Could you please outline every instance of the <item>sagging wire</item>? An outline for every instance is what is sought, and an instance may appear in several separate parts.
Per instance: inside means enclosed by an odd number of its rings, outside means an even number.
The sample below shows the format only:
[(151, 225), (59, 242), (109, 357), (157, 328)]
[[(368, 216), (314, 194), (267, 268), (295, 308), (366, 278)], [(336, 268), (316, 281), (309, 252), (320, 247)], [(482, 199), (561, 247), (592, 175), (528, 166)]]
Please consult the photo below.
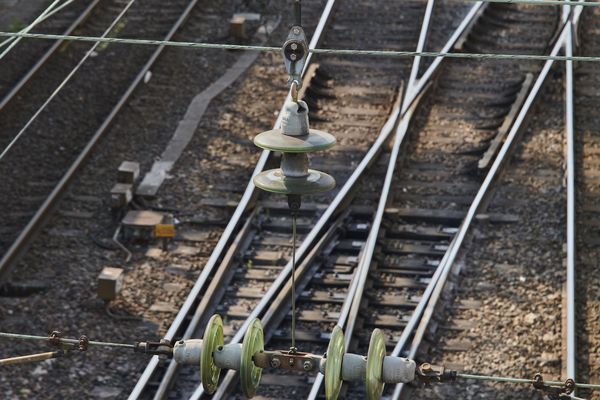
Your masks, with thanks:
[[(66, 2), (55, 8), (52, 7), (56, 2), (52, 4), (35, 20), (31, 24), (24, 28), (19, 31), (19, 33), (26, 33), (35, 26), (56, 14), (75, 1), (76, 0), (67, 0)], [(0, 43), (0, 48), (13, 41), (19, 42), (20, 38), (12, 37), (7, 39)], [(0, 55), (0, 60), (4, 55), (4, 54)], [(10, 46), (14, 46), (16, 44)]]
[[(436, 58), (441, 57), (462, 59), (489, 60), (554, 61), (600, 62), (600, 56), (559, 56), (523, 54), (483, 53), (443, 52), (427, 52), (383, 50), (339, 49), (312, 48), (307, 50), (310, 53), (320, 55), (351, 56), (392, 58), (404, 58), (419, 57)], [(197, 42), (171, 41), (144, 39), (119, 38), (65, 35), (52, 34), (22, 33), (0, 32), (0, 37), (22, 37), (36, 39), (93, 42), (98, 43), (158, 46), (204, 49), (253, 51), (277, 53), (281, 52), (281, 47), (232, 44)]]
[[(129, 0), (128, 2), (118, 15), (104, 32), (93, 45), (75, 67), (59, 85), (42, 105), (28, 121), (25, 125), (17, 134), (0, 154), (0, 160), (2, 160), (5, 156), (22, 136), (25, 132), (50, 103), (66, 85), (102, 42), (100, 40), (105, 39), (119, 22), (135, 2), (137, 0)], [(29, 33), (16, 33), (14, 34), (9, 34), (6, 36), (27, 37), (21, 35), (29, 35)]]

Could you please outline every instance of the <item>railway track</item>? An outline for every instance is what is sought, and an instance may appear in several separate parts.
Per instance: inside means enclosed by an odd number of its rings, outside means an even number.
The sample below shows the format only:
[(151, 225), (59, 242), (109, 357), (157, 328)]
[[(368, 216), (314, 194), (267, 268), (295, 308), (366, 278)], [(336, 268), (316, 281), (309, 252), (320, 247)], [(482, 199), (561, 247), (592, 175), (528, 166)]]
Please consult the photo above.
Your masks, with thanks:
[[(587, 382), (590, 377), (585, 375), (588, 357), (595, 352), (583, 353), (589, 349), (585, 341), (586, 321), (595, 321), (592, 315), (581, 316), (588, 298), (584, 291), (594, 282), (579, 263), (580, 251), (585, 255), (587, 251), (579, 238), (575, 252), (575, 231), (579, 236), (586, 225), (578, 213), (585, 213), (579, 205), (575, 214), (575, 178), (579, 189), (585, 186), (585, 169), (575, 156), (575, 149), (581, 155), (582, 144), (578, 118), (573, 120), (573, 98), (577, 99), (577, 85), (573, 83), (572, 64), (556, 67), (557, 74), (564, 71), (564, 89), (559, 85), (550, 85), (540, 93), (545, 108), (538, 110), (524, 141), (515, 154), (516, 159), (509, 169), (490, 208), (498, 212), (513, 212), (523, 222), (515, 229), (491, 230), (489, 226), (480, 225), (471, 251), (464, 254), (461, 263), (468, 266), (464, 278), (459, 281), (457, 297), (463, 301), (475, 302), (479, 310), (462, 309), (456, 304), (449, 312), (451, 318), (441, 317), (441, 323), (450, 326), (440, 335), (434, 352), (437, 362), (449, 364), (458, 369), (480, 371), (485, 374), (533, 376), (536, 372), (559, 379), (573, 378)], [(531, 396), (530, 389), (506, 385), (496, 387), (480, 384), (473, 387), (439, 390), (446, 396), (470, 397), (474, 393), (494, 396), (500, 389), (503, 394), (515, 397)], [(579, 23), (581, 8), (574, 7), (572, 19), (567, 22), (555, 46), (563, 48), (569, 56), (575, 47), (575, 35), (571, 36)], [(493, 362), (499, 339), (505, 341), (501, 350), (507, 355), (503, 363)], [(498, 294), (491, 299), (482, 292), (490, 290)], [(457, 333), (455, 328), (462, 322), (466, 332)], [(516, 307), (514, 301), (527, 298), (521, 307)], [(518, 356), (525, 357), (529, 362), (518, 362)], [(582, 390), (577, 396), (592, 396)], [(535, 171), (524, 178), (524, 171)], [(509, 203), (502, 205), (504, 199), (510, 199)], [(542, 398), (543, 394), (537, 393), (535, 398)], [(485, 321), (473, 324), (467, 321)], [(545, 150), (539, 151), (542, 142)], [(584, 104), (579, 100), (574, 104)]]
[[(43, 66), (47, 60), (55, 54), (63, 42), (59, 41), (54, 43), (43, 41), (30, 42), (26, 44), (21, 41), (4, 56), (0, 69), (0, 111), (4, 108), (20, 91), (26, 84)], [(88, 2), (76, 2), (70, 5), (37, 24), (33, 30), (44, 33), (70, 35), (92, 14), (99, 1), (90, 1)]]
[[(598, 66), (578, 65), (575, 70), (574, 81), (574, 110), (575, 114), (574, 131), (575, 169), (576, 173), (575, 234), (576, 243), (575, 263), (576, 279), (575, 283), (576, 347), (577, 351), (574, 355), (577, 376), (582, 381), (593, 383), (600, 383), (600, 322), (599, 311), (600, 287), (598, 243), (598, 175), (600, 139), (589, 114), (600, 99), (597, 89), (598, 85)], [(597, 27), (600, 16), (599, 10), (594, 9), (584, 12), (579, 29), (580, 51), (583, 55), (600, 51), (600, 32)], [(600, 398), (598, 393), (581, 391), (577, 394), (585, 398), (596, 399)]]
[[(450, 243), (481, 183), (477, 175), (479, 160), (483, 172), (488, 167), (499, 147), (490, 145), (501, 131), (511, 126), (522, 103), (532, 81), (516, 65), (499, 74), (490, 63), (488, 71), (481, 72), (481, 82), (476, 86), (479, 98), (471, 93), (461, 93), (465, 106), (451, 119), (457, 129), (466, 123), (476, 127), (466, 150), (458, 131), (454, 138), (434, 127), (423, 130), (423, 144), (412, 149), (424, 159), (410, 157), (408, 170), (393, 182), (403, 189), (391, 191), (396, 207), (388, 207), (384, 217), (386, 229), (381, 232), (381, 248), (376, 257), (378, 269), (367, 274), (368, 300), (360, 307), (363, 318), (357, 319), (355, 310), (352, 324), (364, 328), (380, 327), (384, 329), (390, 344), (397, 342), (411, 315), (407, 310), (415, 307), (440, 261), (448, 251)], [(327, 346), (328, 333), (343, 312), (345, 293), (358, 278), (358, 264), (365, 250), (378, 196), (377, 185), (383, 181), (375, 172), (364, 188), (359, 187), (348, 212), (309, 258), (303, 262), (311, 273), (301, 279), (299, 338), (303, 351), (323, 352)], [(272, 298), (264, 283), (278, 285), (288, 266), (284, 267), (288, 251), (282, 251), (276, 244), (283, 245), (281, 237), (274, 241), (271, 230), (255, 239), (251, 238), (261, 229), (261, 219), (257, 217), (254, 223), (246, 222), (211, 283), (195, 312), (194, 324), (201, 327), (212, 311), (220, 312), (224, 316), (226, 336), (238, 341), (248, 320), (262, 312), (261, 303)], [(556, 13), (516, 10), (507, 7), (494, 7), (484, 12), (483, 22), (474, 27), (480, 30), (463, 45), (488, 50), (509, 48), (544, 53), (555, 30)], [(264, 379), (270, 384), (260, 395), (264, 397), (294, 397), (310, 394), (305, 377), (287, 377), (265, 373)], [(265, 316), (266, 336), (277, 344), (290, 340), (285, 302), (285, 289)], [(167, 378), (152, 384), (161, 388), (155, 398), (165, 396), (169, 387), (175, 387), (169, 396), (175, 398), (188, 398), (192, 386), (198, 384), (196, 372), (183, 370), (174, 383), (176, 365), (171, 365)], [(544, 44), (510, 41), (510, 34), (523, 34), (523, 26), (512, 26), (521, 14), (534, 38), (546, 33), (548, 42)], [(459, 65), (449, 67), (456, 75), (439, 91), (454, 100), (460, 98), (455, 92), (466, 71)], [(135, 398), (150, 386), (151, 374), (157, 370), (151, 362), (131, 398)], [(229, 373), (215, 397), (222, 397), (234, 390), (235, 374)], [(440, 115), (430, 121), (431, 125), (439, 125), (441, 119), (448, 118), (448, 99), (439, 100)], [(444, 186), (433, 182), (440, 169), (452, 171), (441, 175), (461, 182)], [(357, 333), (358, 349), (364, 350), (369, 335)], [(300, 234), (307, 234), (310, 223), (310, 218), (300, 220)], [(473, 114), (472, 107), (483, 102), (489, 102), (484, 111)], [(336, 167), (317, 158), (313, 160), (320, 169)], [(289, 220), (277, 215), (278, 227), (291, 225)], [(308, 206), (309, 214), (324, 207), (317, 202)], [(440, 139), (447, 148), (445, 152), (431, 145)], [(190, 331), (184, 337), (201, 337), (201, 329)], [(327, 96), (327, 84), (319, 83), (319, 94)], [(511, 219), (497, 214), (492, 220), (507, 222)], [(386, 155), (378, 173), (384, 177)], [(260, 201), (252, 217), (262, 214)], [(199, 398), (203, 390), (197, 390), (191, 398)], [(501, 101), (494, 95), (499, 89), (503, 94)], [(482, 37), (487, 28), (492, 39)], [(271, 209), (267, 214), (269, 218), (278, 213)], [(324, 119), (319, 110), (316, 114), (318, 120)], [(231, 262), (238, 266), (234, 274)], [(379, 311), (369, 310), (369, 303)], [(532, 66), (531, 71), (539, 70), (539, 66)], [(281, 203), (278, 211), (286, 209)], [(369, 189), (376, 192), (369, 196)], [(458, 197), (455, 190), (462, 191)]]
[[(110, 212), (110, 191), (115, 182), (115, 172), (123, 160), (140, 161), (143, 172), (166, 146), (190, 102), (223, 74), (223, 67), (233, 66), (240, 57), (240, 52), (182, 52), (163, 48), (144, 52), (146, 65), (137, 64), (138, 73), (121, 94), (125, 94), (111, 111), (109, 118), (97, 121), (93, 131), (95, 140), (104, 137), (90, 152), (91, 156), (87, 162), (82, 161), (62, 180), (60, 190), (53, 185), (57, 183), (36, 170), (36, 177), (24, 179), (26, 188), (41, 186), (54, 191), (36, 223), (23, 237), (20, 252), (31, 245), (2, 293), (0, 308), (4, 326), (22, 330), (30, 323), (42, 326), (61, 325), (62, 329), (87, 329), (90, 333), (107, 328), (116, 339), (131, 340), (133, 332), (149, 337), (156, 336), (162, 322), (169, 324), (169, 314), (210, 253), (227, 221), (227, 213), (216, 208), (203, 210), (195, 200), (191, 209), (180, 203), (184, 222), (168, 254), (163, 256), (160, 246), (149, 249), (127, 242), (134, 254), (133, 261), (127, 264), (123, 253), (110, 241), (117, 224)], [(230, 104), (260, 96), (255, 86), (236, 84), (240, 98), (231, 90), (216, 100), (218, 112), (209, 109), (205, 120), (210, 122), (210, 133), (219, 132), (219, 141), (202, 133), (195, 135), (200, 143), (192, 141), (189, 165), (201, 164), (200, 170), (214, 163), (213, 172), (209, 178), (203, 173), (199, 182), (188, 176), (185, 182), (205, 194), (226, 191), (223, 187), (209, 187), (222, 174), (227, 174), (227, 183), (246, 182), (255, 149), (252, 144), (240, 145), (246, 134), (244, 130), (232, 130), (225, 115)], [(140, 366), (125, 356), (105, 354), (94, 360), (95, 375), (112, 378), (79, 379), (80, 374), (73, 371), (73, 387), (55, 387), (55, 391), (66, 397), (117, 391), (134, 381)], [(175, 40), (194, 40), (217, 41), (229, 35), (227, 21), (233, 10), (242, 11), (229, 2), (202, 1), (181, 3), (189, 7), (189, 20), (178, 29), (173, 29)], [(122, 296), (110, 305), (116, 317), (107, 316), (104, 305), (89, 288), (104, 266), (124, 266), (128, 272)], [(38, 377), (26, 366), (2, 377), (2, 386), (13, 394), (34, 385), (33, 393), (39, 391)], [(267, 84), (271, 78), (280, 76), (279, 60), (274, 67), (270, 56), (259, 58), (254, 75)], [(152, 208), (188, 198), (190, 192), (166, 187), (164, 196)], [(136, 24), (143, 24), (146, 17), (156, 20), (176, 17), (173, 12), (160, 16), (157, 9), (148, 8), (143, 12), (134, 14)], [(234, 121), (244, 121), (246, 128), (257, 130), (265, 119), (254, 111)], [(231, 157), (232, 148), (237, 149), (238, 170), (234, 172), (218, 167), (224, 163), (220, 158)], [(92, 63), (109, 53), (116, 57), (132, 49), (109, 46), (92, 59)], [(30, 212), (36, 208), (34, 202), (43, 200), (39, 191), (36, 198), (24, 198), (23, 208)], [(92, 370), (77, 361), (73, 367), (81, 371)], [(31, 320), (26, 323), (12, 311), (16, 309)], [(41, 80), (50, 71), (44, 67), (37, 76)], [(7, 238), (19, 228), (7, 226)], [(277, 107), (263, 98), (262, 107)], [(276, 8), (268, 14), (269, 19), (279, 13)], [(248, 34), (253, 33), (256, 26), (248, 25)], [(203, 66), (203, 74), (199, 77), (196, 70)], [(68, 313), (79, 318), (64, 318)], [(248, 147), (247, 156), (243, 156), (244, 147)], [(72, 90), (84, 90), (80, 85)], [(269, 110), (266, 120), (272, 118)]]
[[(316, 75), (311, 84), (307, 99), (315, 120), (327, 125), (327, 129), (344, 130), (347, 135), (343, 138), (344, 148), (324, 160), (320, 158), (318, 162), (326, 163), (330, 167), (337, 165), (356, 165), (368, 148), (365, 136), (373, 137), (373, 127), (384, 122), (396, 92), (393, 85), (383, 79), (383, 72), (368, 68), (356, 61), (339, 60), (331, 66), (327, 60), (315, 70)], [(243, 236), (238, 236), (222, 261), (219, 270), (238, 271), (234, 274), (225, 274), (223, 283), (232, 280), (229, 291), (218, 295), (225, 297), (221, 303), (232, 308), (234, 316), (237, 308), (237, 317), (228, 319), (228, 328), (232, 334), (243, 321), (241, 311), (251, 309), (262, 297), (255, 294), (248, 297), (242, 293), (236, 296), (236, 288), (252, 287), (265, 291), (291, 256), (288, 229), (291, 221), (287, 212), (287, 205), (273, 199), (274, 204), (256, 207), (262, 211), (256, 211), (244, 225)], [(331, 199), (322, 197), (313, 203), (299, 221), (299, 232), (301, 236), (309, 232)], [(185, 396), (191, 394), (199, 382), (192, 372), (182, 371), (171, 395)], [(153, 397), (156, 389), (149, 377), (144, 376), (138, 385), (139, 390), (130, 397)], [(327, 106), (325, 99), (332, 99), (337, 96), (336, 101), (343, 107), (345, 115), (337, 115), (328, 110), (319, 110), (323, 106)], [(303, 17), (307, 21), (319, 21), (315, 10), (322, 9), (322, 4), (304, 2), (303, 10), (308, 12), (310, 17)], [(340, 32), (335, 42), (354, 39), (356, 34), (350, 31), (345, 22), (333, 29)], [(190, 313), (203, 316), (199, 326), (203, 325), (208, 311), (215, 309), (216, 301), (206, 304), (202, 301), (198, 310), (191, 309)], [(160, 383), (158, 398), (170, 389), (169, 375), (173, 373), (175, 366), (166, 369), (167, 378)], [(384, 72), (407, 69), (407, 63), (390, 62)], [(352, 68), (362, 65), (366, 74), (359, 79), (351, 75)], [(339, 182), (343, 182), (351, 170), (338, 168), (336, 176)], [(349, 118), (352, 113), (361, 113), (359, 121)], [(365, 40), (375, 47), (374, 38), (367, 35)], [(213, 204), (227, 204), (221, 198), (209, 202)], [(191, 328), (183, 323), (179, 328), (180, 332)], [(369, 82), (378, 82), (376, 87), (367, 87)], [(186, 331), (185, 335), (198, 335), (192, 327), (192, 333)], [(204, 299), (215, 299), (215, 295), (205, 295)], [(189, 383), (180, 376), (191, 376)], [(364, 107), (367, 100), (371, 101), (370, 108)], [(352, 21), (356, 21), (357, 15), (352, 13)], [(371, 11), (373, 5), (364, 5)], [(211, 293), (218, 288), (211, 286)], [(157, 376), (166, 372), (156, 371)], [(397, 84), (402, 76), (398, 73)], [(315, 13), (315, 17), (311, 18), (309, 13)], [(219, 285), (223, 290), (227, 285)], [(234, 263), (235, 268), (228, 263)]]
[[(450, 62), (443, 70), (444, 78), (428, 100), (429, 111), (419, 110), (406, 138), (395, 139), (403, 144), (400, 159), (396, 161), (393, 148), (383, 147), (367, 172), (344, 198), (344, 213), (338, 209), (316, 232), (313, 227), (327, 214), (334, 197), (316, 197), (306, 204), (299, 221), (300, 242), (319, 243), (302, 251), (303, 271), (300, 282), (298, 340), (302, 351), (324, 353), (334, 324), (345, 325), (349, 350), (365, 354), (372, 328), (384, 329), (389, 351), (407, 351), (393, 346), (406, 339), (413, 315), (448, 254), (482, 182), (482, 176), (492, 164), (506, 134), (516, 120), (527, 94), (540, 65), (496, 64), (484, 62)], [(218, 245), (208, 262), (218, 268), (215, 275), (206, 280), (207, 290), (187, 303), (187, 311), (179, 314), (166, 337), (200, 337), (207, 318), (216, 311), (225, 317), (227, 337), (236, 340), (248, 320), (269, 295), (271, 288), (284, 281), (291, 250), (288, 231), (291, 224), (286, 205), (276, 197), (261, 196), (247, 216), (224, 228), (225, 241), (216, 242), (215, 230), (209, 235), (206, 250)], [(399, 101), (392, 107), (400, 83), (410, 75), (406, 61), (384, 61), (373, 67), (368, 61), (328, 58), (320, 61), (307, 95), (315, 128), (344, 133), (342, 146), (323, 157), (314, 157), (312, 163), (319, 169), (333, 172), (340, 184), (354, 180), (347, 166), (358, 167), (379, 129), (389, 134), (401, 108), (406, 112), (413, 101)], [(551, 9), (495, 5), (484, 8), (462, 48), (473, 52), (547, 52), (558, 15)], [(174, 364), (157, 367), (154, 358), (130, 398), (199, 398), (197, 368), (176, 370)], [(379, 12), (382, 21), (394, 15), (393, 4), (383, 8), (362, 4), (335, 11), (335, 23), (326, 36), (328, 46), (356, 44), (354, 29), (365, 13)], [(261, 395), (265, 398), (318, 397), (319, 378), (312, 389), (304, 376), (283, 376), (265, 371)], [(287, 287), (262, 317), (272, 346), (285, 348), (290, 341)], [(240, 210), (246, 212), (245, 197), (231, 196), (232, 184), (220, 186), (223, 197), (204, 199), (202, 213), (219, 216), (217, 226), (237, 203), (233, 221)], [(394, 44), (403, 49), (414, 45), (423, 2), (401, 6), (406, 23), (394, 37)], [(467, 8), (446, 6), (447, 10), (434, 12), (434, 43), (457, 26)], [(405, 98), (419, 101), (423, 85), (419, 90), (419, 69), (413, 68)], [(493, 224), (515, 221), (503, 208), (479, 218)], [(73, 215), (81, 214), (81, 203), (97, 203), (97, 197), (84, 195), (70, 197)], [(216, 397), (225, 397), (234, 391), (235, 374), (228, 374)], [(381, 46), (376, 26), (364, 36), (363, 48)], [(349, 386), (345, 395), (362, 399), (363, 387)], [(391, 178), (383, 206), (379, 195), (386, 186), (386, 176)], [(205, 263), (201, 258), (181, 257), (183, 263)], [(465, 331), (465, 326), (441, 327), (441, 331)], [(478, 302), (462, 302), (462, 309), (476, 309)], [(399, 130), (407, 128), (411, 117), (402, 116)], [(468, 89), (464, 86), (466, 74), (471, 74)], [(345, 302), (344, 298), (356, 298), (363, 301)], [(44, 186), (42, 178), (31, 187)], [(184, 223), (195, 224), (194, 215)], [(391, 387), (386, 394), (397, 398)], [(390, 85), (390, 75), (397, 81)], [(429, 84), (428, 76), (422, 83)]]
[[(0, 263), (0, 277), (5, 280), (10, 270), (23, 254), (51, 214), (61, 196), (135, 90), (149, 77), (148, 73), (164, 48), (131, 50), (122, 47), (100, 46), (96, 50), (97, 55), (85, 64), (81, 70), (31, 126), (0, 162), (0, 168), (5, 176), (3, 201), (6, 205), (2, 218), (6, 222), (0, 240), (3, 257)], [(20, 93), (18, 101), (12, 99), (4, 109), (1, 144), (3, 148), (9, 144), (40, 104), (46, 93), (50, 93), (87, 47), (80, 44), (69, 44), (66, 51), (51, 56), (45, 62), (43, 70), (29, 76)], [(196, 2), (179, 1), (169, 3), (167, 7), (162, 4), (139, 6), (134, 5), (111, 33), (125, 36), (142, 33), (149, 37), (170, 38), (177, 32), (195, 7)], [(112, 2), (95, 9), (87, 24), (81, 28), (85, 34), (94, 34), (107, 27), (124, 2)], [(77, 211), (91, 207), (83, 201), (65, 213), (77, 218), (88, 215)], [(127, 71), (119, 66), (117, 61), (127, 60)], [(52, 116), (63, 112), (66, 116), (57, 122)], [(210, 19), (198, 19), (196, 27)], [(150, 18), (155, 22), (149, 25), (142, 22)], [(84, 193), (80, 200), (88, 194)]]

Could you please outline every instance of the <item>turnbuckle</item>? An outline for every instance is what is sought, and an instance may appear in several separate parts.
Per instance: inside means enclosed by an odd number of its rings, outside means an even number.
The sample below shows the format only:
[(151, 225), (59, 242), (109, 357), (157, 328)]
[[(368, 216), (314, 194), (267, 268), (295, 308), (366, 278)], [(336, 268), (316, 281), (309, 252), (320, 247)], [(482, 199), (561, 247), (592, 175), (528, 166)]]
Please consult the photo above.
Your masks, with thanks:
[(559, 400), (568, 399), (570, 394), (575, 390), (575, 382), (572, 378), (567, 379), (562, 387), (558, 387), (546, 385), (544, 381), (543, 377), (541, 373), (537, 373), (534, 377), (532, 384), (534, 388), (541, 391), (546, 395), (547, 395), (549, 400)]
[(424, 363), (417, 367), (416, 373), (416, 377), (419, 381), (427, 383), (436, 382), (452, 382), (456, 380), (457, 376), (457, 371), (447, 370), (445, 367), (432, 365), (428, 363)]

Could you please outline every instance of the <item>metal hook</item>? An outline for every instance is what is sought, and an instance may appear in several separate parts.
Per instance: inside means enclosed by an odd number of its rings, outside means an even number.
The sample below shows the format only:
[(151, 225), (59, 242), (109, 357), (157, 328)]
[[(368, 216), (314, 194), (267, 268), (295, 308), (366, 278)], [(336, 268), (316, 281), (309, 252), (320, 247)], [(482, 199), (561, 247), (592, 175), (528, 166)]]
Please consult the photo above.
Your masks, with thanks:
[(291, 84), (291, 92), (292, 100), (297, 103), (298, 103), (298, 95), (299, 89), (298, 91), (299, 86), (299, 82), (297, 80), (293, 80)]

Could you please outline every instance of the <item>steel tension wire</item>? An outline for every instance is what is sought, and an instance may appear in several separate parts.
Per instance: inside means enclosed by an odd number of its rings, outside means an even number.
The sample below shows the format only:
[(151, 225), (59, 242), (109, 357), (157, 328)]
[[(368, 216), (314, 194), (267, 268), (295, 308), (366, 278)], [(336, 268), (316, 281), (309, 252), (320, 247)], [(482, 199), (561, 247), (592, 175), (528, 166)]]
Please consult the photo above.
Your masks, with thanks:
[(296, 211), (292, 211), (292, 277), (291, 279), (292, 283), (291, 292), (292, 300), (291, 298), (292, 310), (291, 337), (291, 346), (290, 351), (294, 353), (297, 351), (296, 343), (295, 339), (296, 333), (296, 299), (295, 290), (296, 282), (295, 284), (296, 266), (296, 233), (297, 215)]
[(302, 26), (301, 15), (301, 0), (295, 0), (294, 8), (295, 20), (295, 25), (300, 26)]
[[(80, 345), (83, 337), (79, 339), (71, 339), (55, 337), (54, 335), (50, 336), (41, 336), (21, 334), (0, 332), (0, 337), (12, 339), (23, 340), (29, 340), (46, 341), (52, 343), (75, 345)], [(136, 345), (128, 344), (118, 343), (98, 341), (87, 341), (87, 345), (93, 346), (110, 347), (127, 348), (134, 349)]]
[[(457, 373), (456, 376), (457, 378), (473, 380), (484, 381), (496, 382), (503, 383), (526, 384), (531, 384), (536, 383), (534, 379), (519, 378), (505, 377), (496, 376), (478, 375), (473, 374)], [(600, 390), (600, 384), (578, 383), (574, 383), (574, 387), (578, 388), (594, 390)], [(565, 382), (557, 381), (542, 381), (547, 386), (560, 387), (565, 385)]]

